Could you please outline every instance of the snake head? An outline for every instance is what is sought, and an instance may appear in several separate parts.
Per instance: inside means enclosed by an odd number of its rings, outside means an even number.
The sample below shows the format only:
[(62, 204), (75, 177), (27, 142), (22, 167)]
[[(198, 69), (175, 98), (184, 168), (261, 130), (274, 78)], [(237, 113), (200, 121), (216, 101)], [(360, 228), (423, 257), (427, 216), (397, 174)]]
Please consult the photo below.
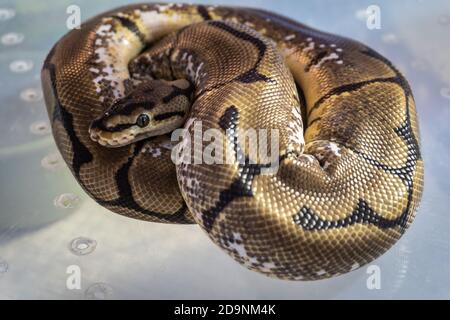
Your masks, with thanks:
[(183, 125), (186, 119), (191, 103), (193, 88), (188, 80), (181, 79), (176, 81), (153, 80), (142, 83), (126, 96), (117, 100), (100, 116), (93, 121), (89, 127), (89, 131), (91, 139), (106, 147), (121, 147), (140, 140), (155, 136), (166, 134)]

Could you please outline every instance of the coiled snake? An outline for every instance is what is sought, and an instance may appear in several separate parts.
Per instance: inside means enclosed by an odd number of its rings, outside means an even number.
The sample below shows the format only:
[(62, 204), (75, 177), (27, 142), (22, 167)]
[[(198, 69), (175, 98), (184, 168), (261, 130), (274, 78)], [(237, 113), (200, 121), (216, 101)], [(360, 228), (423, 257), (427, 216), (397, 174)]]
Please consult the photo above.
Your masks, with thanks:
[[(406, 80), (388, 60), (369, 48), (355, 41), (318, 31), (279, 15), (256, 9), (165, 4), (143, 4), (123, 7), (92, 18), (60, 39), (46, 58), (42, 71), (43, 90), (55, 140), (63, 157), (83, 189), (101, 205), (119, 214), (150, 221), (174, 223), (198, 223), (215, 243), (247, 268), (278, 278), (294, 280), (322, 279), (351, 271), (377, 258), (396, 242), (412, 222), (422, 192), (423, 170), (414, 100)], [(191, 142), (185, 136), (179, 144), (170, 141), (170, 131), (183, 126), (192, 137), (198, 134), (197, 122), (201, 123), (200, 136), (211, 129), (224, 135), (214, 138), (231, 154), (230, 161), (219, 163), (198, 160), (198, 154), (186, 152)], [(255, 155), (240, 135), (252, 129), (258, 132), (263, 129), (279, 134), (268, 139), (272, 155), (277, 155), (275, 170), (270, 170), (266, 157)], [(185, 156), (194, 154), (192, 161), (173, 162), (174, 151)], [(200, 140), (197, 146), (204, 150), (214, 141), (211, 136)]]

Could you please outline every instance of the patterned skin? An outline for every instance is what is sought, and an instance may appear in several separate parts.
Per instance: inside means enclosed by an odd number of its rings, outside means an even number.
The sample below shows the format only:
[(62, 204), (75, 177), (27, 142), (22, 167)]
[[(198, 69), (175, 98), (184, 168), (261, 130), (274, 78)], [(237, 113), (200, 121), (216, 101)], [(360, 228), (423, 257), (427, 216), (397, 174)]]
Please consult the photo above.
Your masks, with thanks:
[[(371, 49), (355, 41), (318, 31), (284, 17), (257, 9), (179, 5), (148, 4), (123, 7), (93, 18), (58, 41), (46, 59), (42, 72), (43, 87), (54, 136), (59, 149), (78, 182), (101, 205), (119, 214), (150, 221), (174, 223), (198, 223), (215, 243), (247, 268), (281, 279), (300, 280), (322, 279), (348, 272), (372, 261), (391, 247), (412, 223), (421, 195), (423, 184), (423, 164), (420, 152), (418, 127), (412, 93), (405, 79), (389, 61)], [(234, 156), (226, 164), (190, 163), (173, 164), (168, 133), (185, 121), (184, 127), (192, 134), (197, 120), (202, 121), (202, 130), (215, 129), (224, 133), (221, 141)], [(262, 157), (254, 158), (239, 142), (239, 134), (248, 129), (276, 130), (279, 135), (279, 164), (275, 172), (263, 174), (268, 165)], [(201, 141), (203, 150), (210, 142)]]

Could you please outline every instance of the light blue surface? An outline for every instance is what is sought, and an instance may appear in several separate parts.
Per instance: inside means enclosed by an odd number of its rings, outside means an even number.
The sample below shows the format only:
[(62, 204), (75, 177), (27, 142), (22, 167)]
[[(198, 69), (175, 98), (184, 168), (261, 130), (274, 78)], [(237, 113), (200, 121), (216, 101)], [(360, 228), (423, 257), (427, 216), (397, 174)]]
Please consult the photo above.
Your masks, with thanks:
[[(42, 62), (52, 45), (66, 32), (67, 6), (74, 3), (81, 8), (82, 20), (108, 9), (129, 3), (125, 1), (68, 1), (2, 0), (0, 6), (0, 298), (180, 298), (289, 298), (450, 298), (450, 275), (447, 268), (450, 261), (449, 169), (450, 157), (450, 57), (448, 35), (450, 31), (450, 1), (247, 1), (244, 5), (264, 8), (289, 16), (319, 29), (347, 36), (364, 42), (392, 60), (405, 74), (413, 89), (419, 116), (425, 171), (425, 186), (423, 199), (415, 222), (402, 239), (387, 253), (372, 264), (381, 268), (381, 290), (368, 290), (366, 283), (369, 276), (366, 267), (334, 279), (314, 282), (290, 282), (270, 279), (241, 267), (215, 246), (197, 226), (172, 226), (135, 221), (108, 212), (86, 196), (58, 157), (56, 147), (47, 129), (48, 121), (40, 90), (39, 72)], [(381, 30), (369, 30), (362, 12), (372, 3), (381, 7)], [(71, 264), (81, 268), (81, 289), (69, 290), (66, 285), (67, 269)], [(227, 1), (228, 5), (243, 5), (243, 1)], [(61, 194), (76, 196), (62, 202)], [(62, 208), (70, 202), (74, 208)]]

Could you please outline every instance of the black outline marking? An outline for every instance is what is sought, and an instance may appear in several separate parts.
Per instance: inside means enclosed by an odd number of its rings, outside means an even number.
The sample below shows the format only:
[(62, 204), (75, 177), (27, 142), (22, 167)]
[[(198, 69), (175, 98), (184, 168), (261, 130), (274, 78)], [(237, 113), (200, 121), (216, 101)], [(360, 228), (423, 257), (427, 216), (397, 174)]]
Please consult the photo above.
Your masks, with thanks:
[(139, 97), (135, 97), (132, 95), (137, 93), (135, 92), (130, 94), (113, 102), (113, 105), (104, 112), (104, 116), (108, 115), (111, 116), (120, 114), (121, 115), (130, 115), (139, 107), (140, 107), (146, 110), (152, 110), (156, 105), (152, 98), (146, 100), (146, 96), (152, 90), (146, 93)]
[[(50, 63), (51, 57), (47, 57), (42, 68), (48, 70), (50, 77), (51, 85), (56, 103), (52, 117), (52, 123), (56, 120), (61, 121), (71, 142), (73, 155), (71, 167), (73, 171), (74, 175), (78, 182), (87, 193), (92, 198), (99, 204), (103, 206), (107, 205), (130, 209), (156, 218), (164, 221), (191, 224), (193, 223), (186, 218), (187, 207), (185, 203), (177, 212), (170, 214), (164, 214), (148, 210), (138, 205), (135, 201), (131, 191), (131, 187), (128, 180), (128, 171), (131, 166), (133, 160), (140, 150), (142, 146), (135, 146), (134, 154), (130, 157), (128, 162), (116, 173), (116, 181), (119, 192), (119, 198), (112, 200), (107, 200), (101, 199), (92, 194), (84, 184), (80, 176), (81, 166), (92, 161), (93, 157), (92, 153), (82, 144), (75, 132), (73, 124), (73, 115), (65, 109), (59, 100), (56, 84), (56, 68), (54, 64)], [(124, 203), (121, 197), (129, 195), (128, 203)], [(121, 180), (126, 175), (126, 181)], [(52, 55), (53, 49), (50, 53)]]
[(178, 86), (172, 85), (173, 90), (167, 95), (168, 96), (163, 97), (162, 102), (164, 103), (168, 103), (173, 99), (179, 96), (186, 96), (190, 101), (194, 88), (194, 87), (189, 81), (189, 87), (185, 89), (179, 88)]
[(51, 58), (48, 58), (48, 62), (46, 58), (44, 65), (44, 69), (48, 70), (50, 77), (51, 85), (55, 99), (55, 103), (53, 116), (52, 122), (59, 120), (63, 125), (71, 142), (72, 150), (73, 154), (71, 167), (72, 167), (74, 174), (78, 181), (80, 181), (80, 174), (81, 166), (92, 161), (94, 156), (92, 154), (79, 139), (75, 131), (73, 123), (73, 117), (71, 113), (66, 110), (60, 102), (56, 84), (56, 68), (54, 64), (49, 62)]
[(306, 128), (308, 123), (307, 112), (307, 105), (305, 95), (303, 90), (301, 86), (296, 82), (295, 83), (295, 84), (298, 96), (298, 99), (295, 97), (298, 101), (298, 105), (300, 109), (300, 113), (302, 118), (303, 126), (303, 130), (304, 132)]
[(164, 214), (148, 210), (139, 205), (134, 198), (129, 180), (129, 171), (135, 158), (140, 152), (146, 141), (139, 141), (135, 143), (133, 152), (128, 159), (128, 161), (116, 172), (115, 179), (119, 194), (118, 198), (111, 200), (107, 200), (94, 198), (100, 205), (107, 206), (115, 206), (136, 211), (146, 215), (154, 217), (163, 221), (171, 222), (184, 223), (193, 223), (188, 220), (184, 214), (188, 208), (185, 203), (179, 210), (174, 213), (168, 214)]
[(219, 197), (214, 206), (201, 213), (204, 226), (207, 232), (211, 232), (212, 229), (217, 218), (225, 207), (236, 198), (253, 196), (252, 185), (254, 178), (261, 173), (261, 169), (270, 167), (271, 164), (251, 164), (248, 158), (246, 156), (243, 164), (239, 161), (244, 156), (238, 142), (237, 129), (239, 117), (239, 110), (233, 105), (232, 105), (226, 109), (219, 122), (220, 127), (225, 131), (228, 139), (233, 146), (238, 162), (238, 174), (228, 188), (225, 189), (220, 192)]
[(145, 43), (145, 36), (139, 29), (135, 22), (130, 19), (130, 18), (122, 16), (116, 15), (115, 15), (111, 17), (118, 20), (119, 20), (123, 27), (127, 28), (130, 31), (138, 37), (142, 43)]
[(355, 154), (359, 155), (373, 166), (379, 169), (399, 177), (407, 188), (408, 195), (407, 204), (401, 215), (394, 219), (387, 219), (381, 216), (374, 211), (365, 200), (360, 199), (357, 205), (351, 213), (346, 218), (333, 221), (325, 220), (318, 217), (309, 207), (302, 207), (298, 213), (293, 216), (293, 221), (307, 231), (320, 230), (343, 227), (357, 223), (371, 224), (383, 229), (397, 227), (399, 225), (401, 234), (405, 232), (409, 218), (412, 200), (413, 194), (413, 177), (417, 165), (417, 161), (421, 158), (421, 154), (418, 141), (411, 127), (409, 98), (413, 96), (409, 85), (397, 69), (392, 64), (392, 63), (372, 49), (366, 48), (362, 53), (381, 61), (391, 68), (396, 76), (388, 78), (379, 78), (339, 87), (332, 90), (316, 102), (308, 115), (310, 115), (312, 110), (319, 107), (322, 102), (333, 95), (345, 92), (350, 92), (360, 88), (365, 85), (378, 82), (389, 82), (398, 84), (404, 92), (406, 113), (404, 122), (400, 127), (392, 129), (404, 141), (407, 147), (407, 159), (405, 165), (398, 168), (394, 168), (376, 161), (367, 155), (357, 150), (350, 148)]
[(308, 125), (308, 127), (312, 126), (315, 122), (319, 121), (323, 118), (319, 116), (320, 117), (318, 117), (311, 121)]
[(160, 114), (158, 114), (154, 116), (154, 120), (159, 121), (171, 118), (176, 116), (183, 117), (185, 116), (185, 112), (181, 111), (174, 111), (172, 112), (168, 112)]
[(208, 21), (208, 20), (212, 20), (212, 18), (209, 13), (205, 6), (203, 5), (197, 5), (197, 11), (200, 16), (201, 16), (203, 20)]
[(328, 51), (321, 51), (315, 55), (309, 62), (305, 67), (304, 70), (305, 72), (309, 72), (312, 67), (318, 64), (321, 59), (325, 57), (328, 53)]
[(257, 48), (258, 52), (258, 57), (256, 62), (254, 66), (250, 69), (236, 78), (236, 80), (246, 83), (250, 83), (260, 81), (264, 81), (266, 82), (271, 80), (270, 78), (258, 72), (257, 69), (260, 63), (263, 58), (267, 48), (266, 44), (262, 40), (255, 37), (247, 33), (237, 30), (226, 24), (221, 21), (212, 21), (207, 24), (219, 28), (231, 34), (239, 39), (249, 42)]
[(394, 77), (380, 78), (376, 78), (355, 83), (351, 83), (340, 86), (335, 88), (331, 90), (316, 101), (313, 106), (308, 112), (308, 118), (314, 110), (320, 108), (321, 104), (325, 101), (333, 96), (342, 94), (343, 93), (347, 93), (355, 91), (367, 85), (375, 83), (394, 83), (399, 84), (403, 82), (396, 76)]
[(106, 126), (103, 119), (101, 118), (100, 118), (93, 121), (90, 126), (90, 129), (97, 129), (108, 132), (117, 132), (125, 130), (136, 124), (134, 123), (122, 123), (109, 127)]
[(407, 214), (404, 212), (398, 217), (394, 219), (387, 219), (379, 215), (371, 208), (367, 202), (362, 199), (359, 199), (358, 203), (350, 215), (342, 219), (334, 220), (333, 221), (322, 219), (309, 208), (305, 206), (296, 214), (292, 216), (295, 223), (307, 231), (320, 230), (327, 230), (339, 228), (344, 228), (358, 223), (374, 225), (381, 229), (386, 229), (401, 226), (402, 230), (406, 229), (407, 221)]

